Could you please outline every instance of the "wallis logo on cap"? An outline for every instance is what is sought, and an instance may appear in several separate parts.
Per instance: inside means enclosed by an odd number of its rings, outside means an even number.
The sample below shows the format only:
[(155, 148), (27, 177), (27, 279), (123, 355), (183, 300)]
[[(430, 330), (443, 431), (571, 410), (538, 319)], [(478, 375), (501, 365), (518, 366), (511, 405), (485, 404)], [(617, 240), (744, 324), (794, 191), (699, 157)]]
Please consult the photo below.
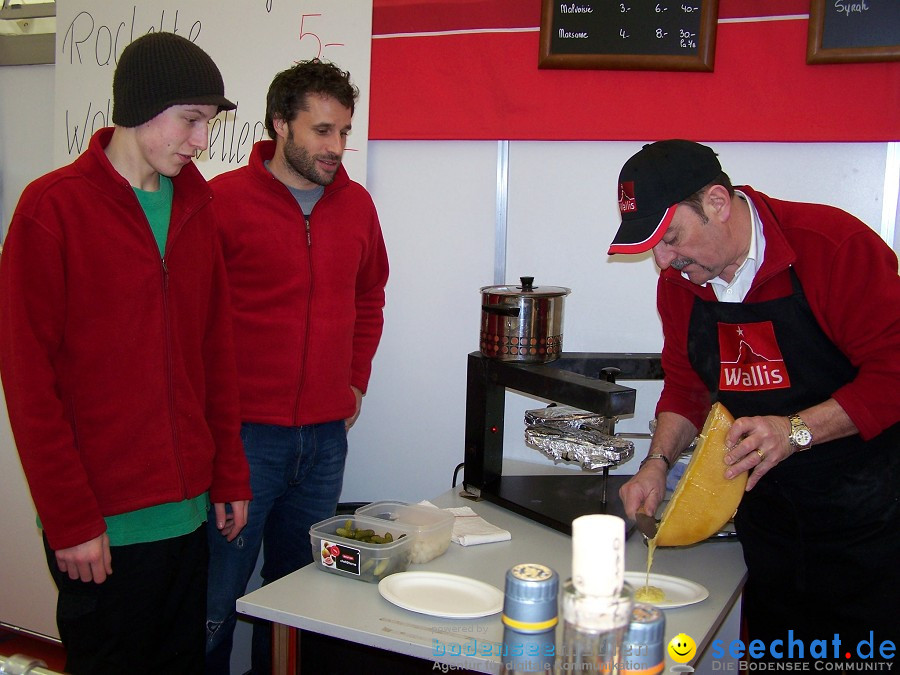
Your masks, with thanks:
[(736, 391), (755, 391), (777, 389), (790, 387), (790, 381), (784, 361), (775, 337), (773, 324), (769, 321), (748, 324), (732, 324), (718, 323), (718, 330), (721, 366), (719, 386), (721, 390)]
[(620, 212), (624, 213), (636, 211), (636, 203), (634, 195), (634, 181), (619, 183), (619, 195), (618, 200)]

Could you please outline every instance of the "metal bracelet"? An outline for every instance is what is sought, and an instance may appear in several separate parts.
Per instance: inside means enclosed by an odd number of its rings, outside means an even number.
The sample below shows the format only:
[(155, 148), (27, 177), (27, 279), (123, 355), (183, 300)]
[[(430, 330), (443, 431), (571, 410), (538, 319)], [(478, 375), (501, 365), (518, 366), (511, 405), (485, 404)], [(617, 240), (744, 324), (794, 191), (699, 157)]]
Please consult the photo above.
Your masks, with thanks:
[(639, 468), (642, 468), (647, 461), (654, 459), (660, 459), (664, 461), (666, 465), (666, 471), (668, 472), (671, 468), (671, 463), (669, 459), (664, 454), (660, 453), (651, 453), (640, 462)]

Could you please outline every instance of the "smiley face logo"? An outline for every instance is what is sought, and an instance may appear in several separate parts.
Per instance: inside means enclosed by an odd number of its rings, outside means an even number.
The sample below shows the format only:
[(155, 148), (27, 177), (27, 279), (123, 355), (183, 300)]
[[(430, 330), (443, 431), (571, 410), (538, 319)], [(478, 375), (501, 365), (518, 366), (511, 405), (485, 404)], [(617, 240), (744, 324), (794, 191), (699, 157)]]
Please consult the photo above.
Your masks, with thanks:
[(684, 633), (679, 633), (668, 643), (668, 653), (672, 660), (678, 663), (686, 663), (695, 655), (696, 649), (695, 641), (688, 635)]

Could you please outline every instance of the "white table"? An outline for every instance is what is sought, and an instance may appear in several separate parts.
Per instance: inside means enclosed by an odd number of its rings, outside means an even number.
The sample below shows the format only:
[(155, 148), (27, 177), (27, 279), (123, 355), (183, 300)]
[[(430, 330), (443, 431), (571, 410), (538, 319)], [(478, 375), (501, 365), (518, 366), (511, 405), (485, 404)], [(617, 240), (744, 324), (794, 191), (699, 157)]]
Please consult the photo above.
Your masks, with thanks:
[[(503, 643), (503, 628), (499, 614), (472, 620), (438, 618), (402, 609), (382, 598), (376, 585), (324, 572), (310, 565), (237, 600), (238, 612), (275, 622), (275, 673), (296, 673), (296, 628), (487, 674), (500, 672), (497, 650), (483, 647)], [(518, 562), (538, 562), (556, 569), (562, 582), (571, 575), (571, 537), (486, 501), (474, 502), (460, 497), (458, 487), (431, 501), (441, 507), (470, 506), (487, 521), (511, 532), (511, 541), (466, 547), (452, 543), (447, 553), (423, 565), (411, 565), (409, 570), (428, 570), (462, 575), (481, 580), (503, 590), (506, 571)], [(688, 633), (697, 643), (697, 663), (741, 593), (746, 575), (740, 544), (733, 540), (708, 542), (685, 548), (656, 550), (652, 571), (696, 581), (709, 589), (709, 597), (698, 604), (666, 610), (666, 642), (679, 633)], [(626, 570), (645, 572), (647, 549), (639, 534), (633, 534), (626, 544)], [(667, 659), (667, 669), (675, 664)]]

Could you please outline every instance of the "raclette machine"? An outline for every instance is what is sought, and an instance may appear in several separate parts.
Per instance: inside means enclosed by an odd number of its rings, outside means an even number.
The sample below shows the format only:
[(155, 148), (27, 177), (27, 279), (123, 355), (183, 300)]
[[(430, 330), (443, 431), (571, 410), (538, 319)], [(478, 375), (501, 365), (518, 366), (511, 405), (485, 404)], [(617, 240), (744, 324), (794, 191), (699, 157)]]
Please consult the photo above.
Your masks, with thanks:
[(616, 378), (627, 380), (658, 380), (663, 378), (660, 354), (565, 352), (556, 360), (542, 365), (503, 361), (486, 357), (479, 351), (468, 355), (464, 487), (469, 496), (485, 499), (570, 535), (573, 518), (592, 513), (606, 513), (626, 518), (618, 493), (619, 488), (630, 476), (609, 475), (609, 467), (603, 468), (601, 473), (573, 471), (560, 475), (503, 476), (503, 438), (506, 390), (510, 389), (599, 414), (606, 418), (606, 433), (613, 434), (616, 418), (635, 413), (636, 390), (616, 383)]

